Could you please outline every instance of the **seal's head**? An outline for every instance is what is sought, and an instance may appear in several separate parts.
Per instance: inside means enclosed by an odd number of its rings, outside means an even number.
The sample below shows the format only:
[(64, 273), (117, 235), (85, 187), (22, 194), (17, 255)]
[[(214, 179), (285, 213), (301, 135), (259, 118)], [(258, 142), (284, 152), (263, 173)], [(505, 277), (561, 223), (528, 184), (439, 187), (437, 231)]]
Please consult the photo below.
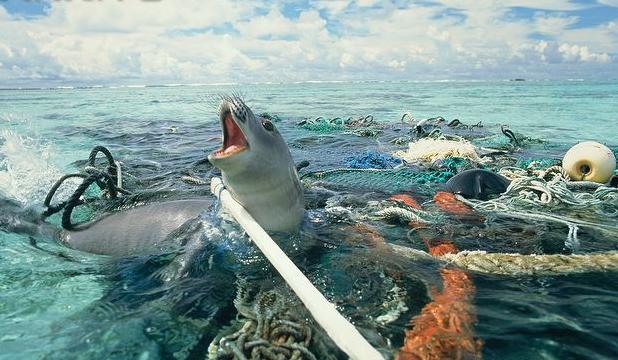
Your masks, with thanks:
[[(251, 173), (256, 168), (263, 168), (269, 164), (278, 165), (282, 163), (277, 159), (282, 157), (286, 160), (291, 157), (284, 141), (272, 122), (266, 119), (256, 117), (248, 106), (237, 96), (224, 97), (219, 107), (219, 117), (223, 132), (223, 143), (221, 148), (211, 153), (208, 158), (213, 165), (219, 168), (229, 176), (238, 173)], [(283, 147), (286, 151), (280, 151)]]
[(219, 107), (219, 117), (223, 132), (223, 143), (221, 148), (211, 153), (208, 158), (213, 165), (221, 170), (224, 184), (236, 201), (243, 205), (266, 230), (291, 230), (298, 226), (302, 217), (304, 207), (302, 188), (288, 147), (281, 135), (270, 120), (256, 117), (248, 106), (238, 96), (224, 97)]

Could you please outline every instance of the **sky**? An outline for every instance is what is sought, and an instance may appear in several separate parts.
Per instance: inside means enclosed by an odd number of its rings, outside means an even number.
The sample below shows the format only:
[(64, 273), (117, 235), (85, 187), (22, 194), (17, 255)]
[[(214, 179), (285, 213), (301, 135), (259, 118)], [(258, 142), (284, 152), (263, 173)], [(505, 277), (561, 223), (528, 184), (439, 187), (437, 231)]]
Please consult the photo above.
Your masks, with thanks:
[(514, 78), (539, 79), (618, 79), (618, 0), (423, 0), (419, 1), (391, 0), (270, 1), (192, 0), (0, 0), (0, 87), (63, 86), (78, 85), (279, 82), (346, 80), (498, 80)]

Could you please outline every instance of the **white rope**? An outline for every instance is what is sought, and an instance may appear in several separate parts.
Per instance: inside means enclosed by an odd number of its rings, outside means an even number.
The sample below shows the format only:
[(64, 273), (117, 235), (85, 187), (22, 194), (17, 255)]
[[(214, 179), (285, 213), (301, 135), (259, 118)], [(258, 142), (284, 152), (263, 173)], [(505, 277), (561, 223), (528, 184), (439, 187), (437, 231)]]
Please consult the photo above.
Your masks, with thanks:
[(575, 252), (579, 250), (580, 244), (578, 237), (577, 238), (578, 226), (575, 224), (569, 224), (569, 231), (567, 239), (565, 243), (566, 246), (570, 249)]
[(367, 342), (354, 326), (343, 317), (336, 309), (303, 274), (253, 218), (242, 205), (235, 201), (229, 192), (225, 189), (221, 180), (214, 176), (211, 180), (211, 191), (221, 202), (226, 209), (239, 223), (270, 262), (280, 274), (304, 304), (316, 320), (340, 349), (353, 359), (383, 359), (382, 355)]
[(116, 166), (117, 182), (116, 186), (121, 189), (122, 189), (123, 182), (122, 181), (122, 170), (121, 163), (118, 161), (114, 161), (114, 162)]
[(484, 251), (464, 251), (454, 254), (448, 254), (435, 257), (423, 251), (394, 244), (388, 244), (394, 252), (413, 260), (434, 260), (453, 265), (472, 271), (489, 274), (514, 276), (527, 275), (559, 275), (581, 273), (612, 271), (618, 271), (618, 252), (612, 251), (597, 253), (564, 255), (560, 254), (535, 254), (527, 255), (512, 253), (488, 253)]

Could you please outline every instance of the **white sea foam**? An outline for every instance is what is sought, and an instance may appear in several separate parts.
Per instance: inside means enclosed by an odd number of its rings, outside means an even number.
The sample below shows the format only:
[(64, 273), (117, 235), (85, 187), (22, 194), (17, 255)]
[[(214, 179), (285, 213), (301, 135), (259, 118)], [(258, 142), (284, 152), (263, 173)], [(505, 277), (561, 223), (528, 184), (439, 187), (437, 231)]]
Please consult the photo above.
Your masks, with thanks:
[[(34, 139), (21, 136), (11, 130), (1, 130), (0, 135), (0, 194), (18, 201), (26, 206), (30, 206), (42, 203), (47, 192), (54, 183), (63, 173), (50, 162), (51, 147)], [(64, 189), (57, 195), (64, 199), (72, 189)]]

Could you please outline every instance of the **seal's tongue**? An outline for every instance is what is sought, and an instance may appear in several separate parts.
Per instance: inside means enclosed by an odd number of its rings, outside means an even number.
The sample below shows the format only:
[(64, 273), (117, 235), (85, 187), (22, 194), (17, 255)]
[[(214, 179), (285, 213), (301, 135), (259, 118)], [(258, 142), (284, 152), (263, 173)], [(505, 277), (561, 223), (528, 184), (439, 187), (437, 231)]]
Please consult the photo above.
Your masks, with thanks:
[(223, 123), (223, 128), (224, 136), (223, 147), (218, 152), (219, 155), (230, 155), (237, 152), (244, 150), (247, 146), (247, 142), (245, 137), (241, 130), (236, 123), (233, 118), (231, 113), (226, 113)]

